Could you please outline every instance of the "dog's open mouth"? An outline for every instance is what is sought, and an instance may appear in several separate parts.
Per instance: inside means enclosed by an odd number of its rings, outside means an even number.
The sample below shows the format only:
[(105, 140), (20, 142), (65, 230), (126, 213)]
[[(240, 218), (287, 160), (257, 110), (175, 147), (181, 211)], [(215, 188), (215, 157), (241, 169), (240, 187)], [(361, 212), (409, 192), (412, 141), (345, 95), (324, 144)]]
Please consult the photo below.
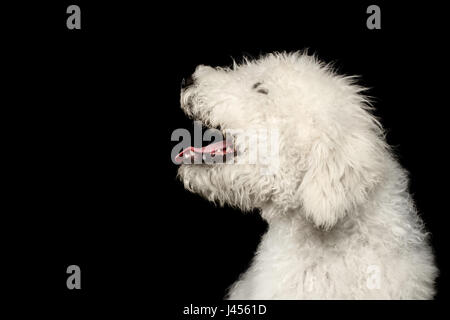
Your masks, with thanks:
[(205, 164), (230, 163), (237, 155), (237, 149), (234, 142), (234, 137), (232, 133), (227, 136), (227, 130), (221, 130), (221, 125), (214, 126), (208, 121), (203, 121), (192, 112), (194, 106), (193, 99), (193, 95), (188, 95), (186, 99), (182, 99), (181, 103), (186, 114), (196, 122), (200, 123), (203, 128), (215, 131), (215, 142), (203, 147), (198, 147), (190, 146), (186, 148), (178, 154), (176, 155), (174, 159), (177, 164)]
[(221, 141), (212, 143), (204, 147), (198, 148), (191, 146), (185, 149), (181, 152), (174, 158), (177, 163), (194, 164), (207, 164), (222, 163), (229, 162), (236, 154), (236, 150), (234, 147), (233, 142), (229, 139)]

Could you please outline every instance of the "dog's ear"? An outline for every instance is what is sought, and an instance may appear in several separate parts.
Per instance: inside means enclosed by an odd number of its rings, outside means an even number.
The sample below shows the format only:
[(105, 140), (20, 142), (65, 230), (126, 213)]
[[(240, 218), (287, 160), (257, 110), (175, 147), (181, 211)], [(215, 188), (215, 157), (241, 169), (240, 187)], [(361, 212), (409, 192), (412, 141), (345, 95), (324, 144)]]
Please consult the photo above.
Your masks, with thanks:
[(346, 128), (346, 133), (340, 132), (339, 136), (322, 133), (311, 146), (307, 160), (305, 174), (297, 191), (296, 201), (299, 201), (302, 209), (307, 218), (319, 228), (327, 230), (333, 227), (337, 221), (349, 213), (357, 214), (357, 207), (366, 201), (368, 196), (382, 178), (383, 174), (384, 161), (388, 160), (386, 152), (386, 145), (376, 121), (372, 119), (372, 129), (365, 126), (356, 129)]

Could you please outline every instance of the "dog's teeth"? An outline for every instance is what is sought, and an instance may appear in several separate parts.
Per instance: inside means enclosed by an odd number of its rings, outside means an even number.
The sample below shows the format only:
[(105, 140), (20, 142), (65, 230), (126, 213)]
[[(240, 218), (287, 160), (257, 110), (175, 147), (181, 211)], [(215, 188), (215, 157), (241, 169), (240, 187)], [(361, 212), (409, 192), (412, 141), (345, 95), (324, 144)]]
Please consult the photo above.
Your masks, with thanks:
[(191, 157), (192, 153), (193, 152), (189, 150), (189, 151), (184, 154), (184, 156), (186, 159)]

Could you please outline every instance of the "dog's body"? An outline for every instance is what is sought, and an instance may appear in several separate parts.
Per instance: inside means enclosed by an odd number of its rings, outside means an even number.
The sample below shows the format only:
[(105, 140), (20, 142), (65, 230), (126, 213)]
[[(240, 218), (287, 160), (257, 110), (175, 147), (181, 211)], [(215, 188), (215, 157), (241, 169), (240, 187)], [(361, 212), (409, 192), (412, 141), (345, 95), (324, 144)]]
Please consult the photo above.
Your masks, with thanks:
[(381, 126), (371, 114), (365, 98), (352, 78), (338, 76), (314, 58), (305, 54), (289, 54), (275, 54), (229, 69), (216, 69), (200, 66), (194, 74), (194, 83), (182, 91), (182, 106), (186, 113), (212, 127), (220, 126), (221, 130), (269, 128), (277, 130), (278, 154), (276, 171), (263, 171), (267, 163), (250, 164), (244, 161), (248, 155), (248, 148), (244, 147), (240, 134), (234, 135), (235, 147), (239, 151), (234, 164), (183, 164), (178, 172), (187, 188), (221, 204), (225, 203), (246, 210), (258, 208), (269, 225), (268, 231), (263, 237), (251, 266), (229, 290), (229, 299), (431, 299), (434, 294), (434, 282), (437, 272), (424, 228), (408, 192), (407, 174), (399, 165), (386, 144)]
[(392, 163), (392, 172), (383, 186), (376, 191), (371, 201), (358, 208), (359, 212), (358, 217), (341, 220), (329, 232), (318, 229), (301, 215), (294, 211), (269, 223), (269, 230), (263, 237), (256, 256), (251, 267), (233, 287), (229, 294), (230, 299), (427, 299), (433, 296), (433, 282), (435, 270), (431, 253), (425, 242), (425, 238), (420, 221), (406, 191), (406, 178), (403, 172)]

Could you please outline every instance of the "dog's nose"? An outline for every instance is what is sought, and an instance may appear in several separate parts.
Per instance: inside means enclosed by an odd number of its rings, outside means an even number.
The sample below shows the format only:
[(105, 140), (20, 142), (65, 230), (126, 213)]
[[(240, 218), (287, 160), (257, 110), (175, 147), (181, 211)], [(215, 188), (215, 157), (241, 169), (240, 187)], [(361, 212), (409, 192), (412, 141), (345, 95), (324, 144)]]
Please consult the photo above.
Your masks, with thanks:
[(192, 76), (187, 77), (189, 78), (183, 78), (181, 85), (182, 90), (183, 89), (193, 84), (194, 82), (193, 78), (192, 77)]

